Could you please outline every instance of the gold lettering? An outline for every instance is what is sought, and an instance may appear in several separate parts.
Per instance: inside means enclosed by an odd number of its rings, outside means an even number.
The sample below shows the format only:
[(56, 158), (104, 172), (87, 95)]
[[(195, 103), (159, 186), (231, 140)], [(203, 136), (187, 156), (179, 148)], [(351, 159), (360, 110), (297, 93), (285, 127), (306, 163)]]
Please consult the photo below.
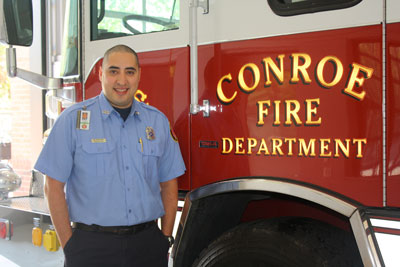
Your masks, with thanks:
[(293, 148), (293, 143), (296, 143), (296, 138), (285, 138), (285, 143), (288, 143), (288, 151), (287, 155), (290, 156), (294, 155), (293, 154), (293, 151), (292, 146)]
[(279, 126), (280, 124), (280, 105), (281, 101), (277, 100), (275, 101), (274, 102), (274, 111), (275, 119), (273, 125), (275, 126)]
[[(248, 93), (249, 93), (255, 90), (258, 85), (260, 81), (260, 72), (258, 67), (253, 63), (249, 63), (245, 65), (240, 69), (238, 77), (239, 87), (240, 85), (241, 89)], [(252, 86), (248, 86), (245, 81), (244, 76), (244, 72), (245, 70), (249, 70), (252, 74), (254, 79), (254, 82)]]
[[(364, 99), (366, 92), (362, 90), (361, 86), (362, 86), (364, 82), (364, 78), (369, 79), (372, 75), (374, 70), (371, 68), (366, 67), (353, 62), (352, 67), (353, 67), (351, 75), (346, 88), (342, 91), (345, 93), (361, 101)], [(354, 91), (354, 86), (356, 86), (360, 88), (360, 92), (358, 92)], [(358, 77), (358, 73), (362, 72), (364, 77)]]
[(361, 158), (363, 157), (362, 148), (362, 144), (367, 144), (367, 140), (365, 138), (363, 139), (353, 139), (353, 144), (357, 143), (357, 153), (356, 158)]
[(244, 151), (243, 146), (244, 138), (235, 138), (235, 145), (236, 143), (235, 150), (235, 154), (245, 154), (245, 149)]
[(248, 143), (248, 150), (247, 154), (252, 154), (252, 149), (256, 147), (257, 145), (257, 140), (254, 138), (249, 138), (247, 139)]
[(285, 55), (280, 55), (278, 56), (280, 63), (280, 68), (278, 68), (274, 61), (271, 58), (271, 57), (264, 58), (263, 61), (265, 69), (266, 79), (265, 86), (270, 86), (272, 83), (270, 77), (270, 67), (275, 76), (275, 77), (280, 81), (278, 82), (282, 84), (284, 80), (284, 70), (283, 57), (284, 59)]
[(261, 142), (259, 149), (257, 153), (257, 155), (260, 155), (262, 151), (263, 153), (264, 151), (264, 155), (270, 155), (270, 153), (269, 153), (264, 137), (263, 139), (262, 137)]
[[(330, 139), (320, 139), (320, 156), (323, 157), (330, 157), (332, 153), (331, 152), (327, 153), (328, 148), (329, 150), (329, 145), (331, 141)], [(326, 144), (327, 143), (329, 144)]]
[(225, 81), (231, 82), (232, 80), (232, 75), (229, 73), (221, 78), (218, 83), (217, 90), (217, 95), (220, 101), (224, 104), (228, 104), (232, 103), (235, 98), (237, 94), (236, 90), (231, 98), (227, 98), (223, 91), (222, 87), (222, 83)]
[[(342, 62), (338, 57), (330, 55), (322, 58), (317, 64), (315, 68), (316, 81), (324, 88), (331, 88), (340, 83), (344, 75), (344, 70)], [(364, 99), (366, 92), (361, 88), (366, 80), (372, 77), (374, 69), (356, 63), (352, 63), (348, 81), (343, 90), (343, 93), (361, 101)], [(291, 76), (289, 82), (293, 84), (299, 83), (301, 78), (304, 84), (310, 84), (312, 81), (308, 72), (312, 62), (310, 55), (305, 53), (294, 53), (290, 55), (291, 61)], [(237, 74), (237, 80), (239, 88), (245, 93), (253, 93), (260, 84), (260, 68), (255, 64), (250, 62), (242, 66)], [(272, 82), (271, 73), (279, 84), (283, 84), (285, 79), (285, 73), (284, 64), (286, 54), (279, 54), (275, 60), (270, 57), (264, 57), (262, 61), (264, 69), (265, 87), (271, 86)], [(218, 81), (217, 90), (217, 94), (219, 101), (223, 104), (229, 105), (236, 99), (238, 92), (234, 88), (231, 95), (224, 90), (223, 86), (224, 82), (231, 83), (233, 79), (231, 73), (225, 75)], [(324, 76), (324, 72), (326, 72), (328, 63), (332, 64), (333, 72), (332, 77), (327, 79)], [(278, 111), (273, 125), (280, 125)], [(245, 80), (250, 78), (251, 73), (253, 80)], [(135, 97), (140, 100), (140, 94)], [(279, 103), (274, 107), (279, 109)]]
[[(229, 138), (227, 138), (223, 137), (222, 139), (223, 147), (222, 154), (228, 154), (232, 151), (233, 147), (233, 143), (231, 139)], [(229, 147), (229, 149), (226, 148)]]
[[(320, 116), (319, 119), (315, 121), (312, 120), (313, 116), (315, 116), (317, 113), (317, 107), (319, 106), (320, 100), (321, 99), (306, 99), (306, 120), (305, 125), (320, 125), (322, 120)], [(315, 103), (315, 107), (313, 107), (313, 103)]]
[(286, 118), (285, 125), (291, 125), (292, 123), (291, 118), (293, 117), (295, 121), (296, 124), (298, 125), (302, 124), (302, 122), (299, 117), (297, 113), (298, 113), (300, 109), (300, 105), (298, 101), (296, 100), (287, 100), (285, 101), (286, 107)]
[[(349, 158), (353, 147), (355, 147), (355, 158), (363, 158), (363, 148), (367, 143), (367, 139), (341, 139), (337, 138), (333, 139), (328, 138), (320, 139), (310, 138), (312, 139), (294, 138), (273, 138), (265, 140), (264, 138), (258, 139), (251, 137), (246, 137), (234, 138), (222, 137), (222, 154), (251, 155), (255, 154), (260, 155), (285, 156), (292, 157), (298, 148), (298, 157), (316, 157), (317, 139), (320, 143), (320, 147), (319, 156), (327, 158), (329, 157), (334, 158), (340, 158), (342, 154), (344, 157)], [(268, 146), (270, 146), (272, 153), (270, 154)]]
[(314, 157), (316, 156), (315, 151), (315, 143), (316, 139), (310, 139), (308, 145), (308, 147), (304, 139), (298, 139), (299, 143), (299, 156), (306, 156)]
[(144, 102), (147, 98), (147, 96), (144, 92), (139, 89), (136, 90), (138, 91), (136, 91), (134, 96), (136, 100), (140, 102)]
[(339, 147), (345, 157), (349, 158), (349, 151), (350, 139), (345, 139), (346, 145), (341, 141), (343, 140), (338, 139), (334, 139), (335, 143), (335, 152), (334, 157), (338, 158), (339, 156)]
[[(317, 70), (317, 76), (318, 80), (322, 86), (326, 88), (330, 88), (336, 85), (341, 79), (343, 75), (343, 66), (341, 62), (337, 57), (331, 56), (326, 56), (318, 63)], [(331, 62), (334, 65), (335, 69), (335, 76), (331, 82), (329, 83), (325, 81), (323, 74), (325, 65), (327, 62)]]
[[(299, 76), (299, 72), (301, 72), (303, 79), (304, 83), (307, 84), (311, 83), (311, 79), (310, 79), (308, 74), (307, 69), (311, 64), (311, 58), (308, 54), (302, 53), (293, 53), (291, 57), (292, 59), (292, 74), (291, 83), (297, 83), (300, 81)], [(299, 65), (299, 59), (301, 58), (303, 62), (303, 65)]]
[(272, 141), (272, 155), (277, 155), (279, 152), (279, 155), (284, 155), (284, 154), (281, 149), (282, 144), (282, 140), (277, 138), (273, 138), (271, 139)]
[[(268, 108), (270, 105), (270, 101), (268, 100), (264, 101), (259, 101), (257, 102), (258, 112), (258, 119), (257, 126), (261, 126), (264, 125), (264, 116), (265, 118), (268, 114)], [(265, 110), (264, 107), (264, 106), (266, 106)]]

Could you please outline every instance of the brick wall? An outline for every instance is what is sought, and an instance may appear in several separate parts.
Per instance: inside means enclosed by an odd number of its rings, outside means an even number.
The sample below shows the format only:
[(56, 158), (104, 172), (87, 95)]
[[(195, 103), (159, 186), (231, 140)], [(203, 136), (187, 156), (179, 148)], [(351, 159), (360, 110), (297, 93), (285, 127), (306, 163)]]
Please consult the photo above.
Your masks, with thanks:
[(8, 96), (5, 91), (9, 82), (9, 80), (7, 76), (5, 51), (5, 47), (0, 45), (0, 79), (1, 87), (2, 91), (0, 95), (0, 142), (8, 142), (9, 137), (8, 135), (11, 130), (10, 102)]
[[(10, 133), (12, 142), (11, 151), (12, 158), (10, 162), (14, 170), (22, 179), (22, 183), (20, 189), (14, 192), (12, 196), (17, 196), (28, 195), (31, 181), (31, 171), (36, 159), (37, 158), (33, 158), (32, 143), (32, 127), (37, 127), (37, 125), (33, 125), (32, 115), (43, 116), (40, 114), (31, 114), (32, 108), (32, 92), (34, 92), (32, 86), (28, 83), (18, 78), (12, 78), (10, 81), (11, 107), (12, 128)], [(18, 47), (17, 52), (17, 62), (18, 68), (26, 69), (30, 70), (29, 54), (30, 50), (26, 48), (22, 48)], [(41, 140), (37, 140), (39, 143)]]

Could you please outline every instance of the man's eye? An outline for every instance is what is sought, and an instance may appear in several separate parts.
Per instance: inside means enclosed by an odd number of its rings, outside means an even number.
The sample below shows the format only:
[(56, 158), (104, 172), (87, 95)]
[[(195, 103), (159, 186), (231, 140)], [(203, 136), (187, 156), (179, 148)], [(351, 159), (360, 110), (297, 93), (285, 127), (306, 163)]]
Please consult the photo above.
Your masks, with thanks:
[(109, 73), (112, 74), (117, 74), (117, 71), (115, 70), (110, 70)]
[(127, 71), (126, 74), (129, 75), (133, 75), (136, 73), (133, 71)]

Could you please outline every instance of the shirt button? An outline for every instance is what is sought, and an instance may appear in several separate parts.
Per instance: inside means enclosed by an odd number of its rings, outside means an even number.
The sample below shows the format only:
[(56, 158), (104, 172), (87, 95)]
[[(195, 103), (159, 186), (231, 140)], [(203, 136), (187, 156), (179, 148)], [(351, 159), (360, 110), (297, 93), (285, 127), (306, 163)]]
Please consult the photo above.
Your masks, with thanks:
[(129, 213), (131, 213), (131, 209), (129, 209)]
[(130, 188), (128, 188), (127, 190), (129, 193), (130, 189)]
[(123, 145), (123, 148), (126, 149), (128, 147), (125, 145)]
[(122, 128), (125, 128), (125, 125), (122, 125)]
[(126, 170), (129, 170), (129, 166), (126, 166)]

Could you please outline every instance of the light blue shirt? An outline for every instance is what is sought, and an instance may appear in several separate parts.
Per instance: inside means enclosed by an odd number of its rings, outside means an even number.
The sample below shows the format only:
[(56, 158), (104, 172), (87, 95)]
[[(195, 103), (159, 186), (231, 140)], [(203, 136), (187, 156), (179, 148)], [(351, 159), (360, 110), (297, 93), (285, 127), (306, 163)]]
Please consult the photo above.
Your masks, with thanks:
[[(168, 120), (161, 112), (154, 108), (140, 102), (134, 101), (131, 111), (125, 122), (112, 107), (102, 92), (99, 96), (76, 104), (62, 112), (60, 116), (56, 121), (37, 161), (34, 168), (47, 175), (61, 182), (66, 183), (66, 197), (71, 221), (106, 226), (133, 225), (153, 220), (163, 216), (164, 210), (160, 192), (160, 182), (165, 182), (181, 175), (186, 171), (180, 150), (179, 145), (172, 136)], [(89, 130), (81, 130), (77, 124), (78, 112), (84, 110), (90, 111), (90, 119)]]

